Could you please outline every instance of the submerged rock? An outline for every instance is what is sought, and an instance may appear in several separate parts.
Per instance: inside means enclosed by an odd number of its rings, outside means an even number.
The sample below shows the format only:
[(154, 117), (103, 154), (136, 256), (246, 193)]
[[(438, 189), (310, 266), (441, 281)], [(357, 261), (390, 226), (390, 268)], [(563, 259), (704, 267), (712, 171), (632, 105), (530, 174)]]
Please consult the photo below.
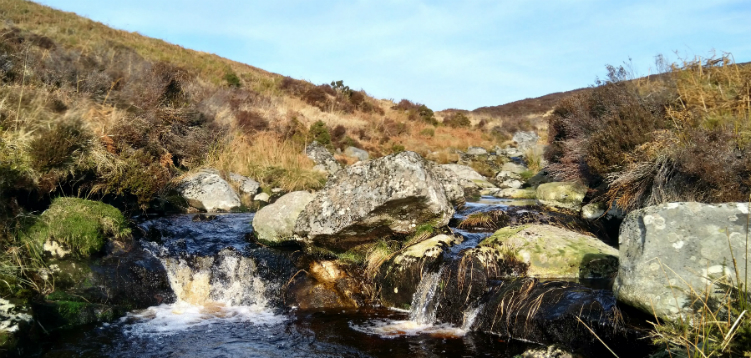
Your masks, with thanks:
[(362, 306), (364, 299), (360, 282), (351, 276), (335, 261), (311, 261), (307, 271), (300, 271), (286, 286), (284, 293), (286, 306), (295, 307), (305, 310), (314, 310), (337, 309), (356, 308)]
[(558, 208), (566, 209), (580, 212), (583, 201), (588, 189), (586, 186), (579, 183), (567, 182), (554, 182), (542, 184), (537, 187), (536, 196), (541, 205)]
[(282, 244), (287, 241), (296, 241), (301, 238), (294, 236), (294, 230), (295, 224), (300, 214), (305, 208), (307, 204), (313, 200), (314, 196), (306, 191), (297, 191), (285, 195), (279, 198), (276, 202), (261, 209), (254, 216), (252, 224), (257, 238), (262, 242), (269, 245), (277, 245)]
[(376, 281), (380, 285), (382, 303), (387, 306), (400, 308), (404, 308), (409, 305), (425, 271), (435, 270), (437, 265), (442, 261), (442, 257), (446, 249), (462, 242), (462, 238), (441, 234), (406, 248), (400, 253), (381, 265)]
[(602, 278), (608, 278), (614, 276), (618, 269), (618, 250), (605, 244), (597, 238), (581, 234), (549, 225), (523, 225), (525, 226), (509, 227), (498, 230), (491, 236), (480, 243), (479, 248), (487, 247), (497, 252), (496, 256), (511, 255), (528, 266), (526, 274), (531, 277), (548, 278), (577, 278), (581, 279)]
[[(305, 148), (304, 152), (316, 165), (316, 167), (324, 169), (328, 173), (332, 174), (336, 172), (341, 169), (341, 165), (337, 162), (333, 155), (322, 145), (315, 141), (314, 141)], [(322, 167), (317, 167), (320, 165)]]
[(706, 204), (691, 203), (671, 203), (648, 207), (629, 213), (622, 225), (619, 239), (621, 258), (619, 273), (615, 283), (614, 290), (619, 300), (661, 318), (674, 319), (692, 314), (694, 305), (702, 303), (696, 298), (703, 298), (707, 289), (712, 297), (708, 304), (712, 305), (717, 295), (725, 295), (727, 285), (738, 285), (737, 272), (743, 273), (751, 262), (744, 259), (749, 207), (748, 203)]
[(330, 178), (325, 188), (319, 191), (301, 214), (296, 223), (294, 233), (317, 245), (333, 249), (344, 250), (363, 243), (369, 242), (386, 235), (396, 234), (407, 235), (413, 233), (419, 224), (430, 223), (437, 227), (446, 225), (453, 214), (454, 210), (447, 197), (443, 186), (436, 178), (426, 161), (414, 152), (403, 152), (374, 160), (357, 163), (337, 173)]
[(223, 179), (217, 170), (211, 169), (205, 169), (188, 176), (181, 181), (177, 186), (177, 190), (191, 207), (209, 212), (227, 212), (239, 209), (241, 205), (241, 201), (228, 182)]

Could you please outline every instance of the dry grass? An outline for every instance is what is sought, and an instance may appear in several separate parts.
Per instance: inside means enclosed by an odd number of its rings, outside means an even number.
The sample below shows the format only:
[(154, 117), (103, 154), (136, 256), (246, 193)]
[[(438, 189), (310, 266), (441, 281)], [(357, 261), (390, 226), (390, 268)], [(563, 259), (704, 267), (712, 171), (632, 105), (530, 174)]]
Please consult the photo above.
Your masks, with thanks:
[(495, 230), (505, 225), (508, 221), (508, 215), (503, 211), (497, 210), (486, 212), (476, 212), (469, 215), (457, 227), (461, 229), (490, 229)]
[(224, 171), (233, 172), (259, 180), (263, 186), (279, 187), (288, 191), (303, 190), (313, 188), (321, 188), (325, 182), (326, 175), (312, 170), (314, 164), (303, 152), (304, 147), (289, 140), (282, 139), (278, 134), (271, 132), (262, 132), (250, 137), (240, 134), (236, 135), (229, 143), (211, 154), (206, 164)]

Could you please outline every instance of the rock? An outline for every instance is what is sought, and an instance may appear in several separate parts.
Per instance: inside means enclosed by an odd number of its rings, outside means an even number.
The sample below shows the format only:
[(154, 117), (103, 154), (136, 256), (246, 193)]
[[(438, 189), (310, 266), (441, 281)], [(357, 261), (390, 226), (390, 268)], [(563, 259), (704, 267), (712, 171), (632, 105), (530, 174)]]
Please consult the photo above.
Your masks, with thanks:
[(531, 277), (546, 278), (576, 278), (580, 279), (605, 278), (614, 276), (618, 269), (618, 250), (607, 245), (595, 237), (584, 235), (554, 226), (537, 224), (503, 228), (497, 231), (490, 237), (482, 241), (478, 247), (488, 247), (501, 251), (512, 251), (514, 256), (520, 261), (528, 264), (527, 275)]
[(315, 141), (314, 141), (305, 148), (304, 153), (317, 165), (321, 165), (328, 173), (332, 174), (341, 169), (341, 165), (337, 162), (333, 155), (322, 145)]
[(554, 345), (552, 345), (545, 348), (537, 348), (529, 349), (520, 355), (521, 358), (580, 358), (580, 355), (570, 353)]
[(268, 245), (279, 245), (289, 241), (296, 241), (300, 239), (294, 235), (293, 231), (297, 220), (300, 214), (308, 203), (313, 200), (314, 196), (306, 191), (296, 191), (285, 195), (281, 197), (274, 203), (264, 207), (257, 212), (253, 218), (252, 225), (258, 240)]
[(512, 139), (517, 144), (517, 148), (522, 152), (532, 148), (536, 147), (538, 142), (540, 138), (534, 131), (520, 131), (515, 133)]
[(488, 154), (487, 150), (481, 147), (469, 147), (466, 152), (466, 154), (474, 156), (482, 155), (486, 155)]
[(581, 210), (581, 215), (583, 219), (590, 220), (595, 220), (601, 218), (605, 213), (605, 203), (589, 203), (591, 204), (584, 205)]
[(260, 187), (259, 183), (251, 179), (241, 175), (234, 173), (230, 173), (229, 178), (229, 182), (237, 188), (237, 192), (241, 200), (242, 204), (246, 206), (250, 206), (252, 202), (254, 195), (259, 192)]
[(271, 190), (272, 194), (278, 194), (284, 192), (284, 189), (280, 188), (272, 188)]
[(581, 206), (588, 189), (586, 186), (579, 183), (567, 182), (554, 182), (538, 185), (536, 194), (538, 202), (542, 205), (550, 207), (561, 208), (576, 211), (581, 210)]
[(344, 155), (355, 158), (359, 159), (361, 161), (366, 161), (370, 159), (369, 154), (367, 151), (355, 147), (349, 146), (351, 147), (347, 147), (344, 151)]
[(404, 308), (409, 307), (416, 289), (422, 279), (424, 271), (430, 271), (442, 261), (442, 256), (446, 249), (462, 242), (461, 238), (442, 234), (410, 246), (381, 266), (376, 280), (381, 288), (381, 299), (384, 305), (391, 307)]
[(329, 174), (329, 171), (328, 171), (326, 166), (321, 164), (317, 164), (311, 169), (314, 171)]
[(256, 201), (268, 203), (270, 199), (270, 195), (267, 193), (263, 192), (254, 196), (254, 200)]
[(33, 323), (33, 319), (30, 308), (13, 300), (8, 300), (0, 297), (0, 352), (5, 351), (12, 351), (21, 339), (26, 337), (28, 329)]
[(301, 237), (307, 238), (307, 242), (339, 250), (343, 250), (392, 234), (408, 235), (415, 232), (417, 225), (429, 223), (436, 227), (445, 226), (455, 211), (448, 199), (443, 186), (436, 178), (429, 163), (414, 152), (406, 151), (374, 160), (356, 163), (344, 169), (331, 177), (325, 187), (319, 191), (298, 218), (294, 232)]
[[(721, 296), (727, 291), (721, 287), (723, 283), (738, 285), (736, 272), (740, 272), (740, 280), (751, 260), (744, 259), (746, 249), (745, 244), (749, 211), (747, 203), (705, 204), (691, 202), (687, 203), (671, 203), (648, 207), (629, 213), (622, 225), (619, 238), (621, 258), (619, 273), (613, 289), (619, 300), (661, 318), (673, 320), (681, 316), (685, 319), (692, 313), (692, 306), (702, 304), (695, 301), (697, 295), (704, 297), (705, 291), (711, 283), (711, 301)], [(717, 303), (725, 302), (718, 298)]]
[(362, 286), (334, 261), (313, 261), (309, 266), (307, 271), (300, 271), (304, 273), (294, 277), (285, 291), (285, 305), (294, 306), (306, 310), (337, 309), (356, 308), (361, 306), (364, 302), (364, 297), (362, 293)]
[(462, 179), (452, 171), (439, 165), (431, 165), (431, 171), (434, 178), (440, 182), (450, 203), (455, 206), (463, 205), (465, 202), (465, 187), (474, 187), (474, 183), (466, 179)]
[(543, 169), (533, 176), (528, 180), (527, 179), (527, 184), (532, 187), (536, 187), (542, 184), (549, 183), (554, 181), (547, 170)]
[(177, 190), (191, 207), (209, 212), (215, 212), (222, 211), (226, 212), (239, 209), (241, 205), (241, 200), (231, 187), (229, 183), (222, 179), (217, 170), (211, 169), (204, 169), (183, 179), (177, 186)]
[(510, 189), (503, 189), (495, 195), (502, 198), (517, 199), (536, 199), (536, 189), (514, 189), (508, 188)]
[(522, 187), (524, 183), (521, 180), (521, 176), (517, 173), (509, 171), (501, 171), (497, 173), (493, 181), (497, 186), (498, 188), (503, 189), (511, 188), (512, 189), (518, 189)]
[(456, 164), (444, 164), (440, 166), (451, 171), (459, 177), (463, 179), (472, 180), (477, 180), (486, 181), (487, 179), (469, 166), (462, 165)]
[(505, 156), (510, 158), (521, 157), (525, 154), (517, 148), (508, 146), (506, 148), (502, 149), (496, 147), (496, 154), (499, 155)]
[(507, 162), (502, 166), (501, 171), (504, 172), (508, 172), (513, 173), (519, 175), (529, 170), (526, 166), (518, 164), (511, 162)]

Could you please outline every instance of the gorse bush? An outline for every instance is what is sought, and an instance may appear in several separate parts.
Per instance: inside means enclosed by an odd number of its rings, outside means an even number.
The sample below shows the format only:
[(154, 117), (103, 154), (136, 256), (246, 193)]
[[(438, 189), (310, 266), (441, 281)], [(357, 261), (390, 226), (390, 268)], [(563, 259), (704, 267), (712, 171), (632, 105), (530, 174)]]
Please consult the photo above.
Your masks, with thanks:
[(747, 98), (751, 82), (751, 68), (734, 64), (727, 56), (717, 59), (687, 61), (655, 79), (633, 80), (623, 68), (609, 67), (609, 77), (588, 92), (579, 94), (562, 101), (556, 108), (549, 122), (549, 147), (545, 155), (554, 176), (566, 180), (580, 180), (595, 188), (604, 182), (607, 188), (599, 200), (617, 201), (618, 205), (628, 210), (671, 201), (689, 201), (712, 202), (741, 201), (748, 197), (751, 186), (751, 149), (748, 138), (751, 128)]
[(470, 119), (464, 114), (460, 112), (454, 112), (444, 118), (443, 123), (445, 125), (454, 128), (467, 128), (471, 126)]

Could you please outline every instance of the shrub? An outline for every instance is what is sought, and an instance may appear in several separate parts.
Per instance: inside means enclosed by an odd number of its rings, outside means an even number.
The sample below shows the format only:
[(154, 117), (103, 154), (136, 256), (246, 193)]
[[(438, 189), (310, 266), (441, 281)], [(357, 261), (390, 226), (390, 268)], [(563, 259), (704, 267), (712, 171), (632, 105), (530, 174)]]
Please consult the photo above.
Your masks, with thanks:
[(53, 169), (62, 169), (69, 165), (79, 157), (84, 154), (89, 150), (93, 137), (79, 117), (74, 119), (66, 120), (59, 122), (50, 130), (44, 130), (36, 139), (31, 142), (29, 151), (33, 159), (33, 163), (34, 167), (41, 171), (45, 171)]
[(332, 142), (330, 133), (328, 128), (324, 122), (319, 120), (311, 125), (309, 131), (310, 135), (314, 141), (316, 141), (322, 145), (329, 147), (331, 147)]
[(268, 129), (270, 123), (258, 113), (254, 111), (240, 111), (235, 115), (236, 119), (237, 127), (241, 129), (244, 132), (250, 134), (254, 132), (262, 131)]
[(471, 125), (470, 119), (464, 114), (460, 112), (453, 112), (444, 119), (443, 124), (450, 127), (455, 128), (469, 128)]
[(434, 113), (431, 109), (424, 105), (422, 105), (417, 109), (417, 113), (419, 117), (422, 121), (432, 125), (435, 126), (438, 124), (436, 117), (435, 119)]
[(239, 77), (234, 73), (235, 72), (229, 71), (223, 77), (228, 86), (231, 87), (237, 88), (241, 87), (241, 82)]
[(54, 200), (49, 208), (39, 218), (37, 222), (26, 231), (25, 236), (35, 245), (40, 246), (48, 239), (52, 239), (67, 247), (77, 254), (85, 257), (93, 253), (101, 251), (108, 238), (119, 240), (129, 238), (131, 233), (126, 219), (118, 209), (104, 203), (76, 198), (61, 197)]
[(432, 128), (426, 128), (422, 130), (421, 129), (420, 135), (428, 137), (434, 137), (435, 135), (435, 130)]

